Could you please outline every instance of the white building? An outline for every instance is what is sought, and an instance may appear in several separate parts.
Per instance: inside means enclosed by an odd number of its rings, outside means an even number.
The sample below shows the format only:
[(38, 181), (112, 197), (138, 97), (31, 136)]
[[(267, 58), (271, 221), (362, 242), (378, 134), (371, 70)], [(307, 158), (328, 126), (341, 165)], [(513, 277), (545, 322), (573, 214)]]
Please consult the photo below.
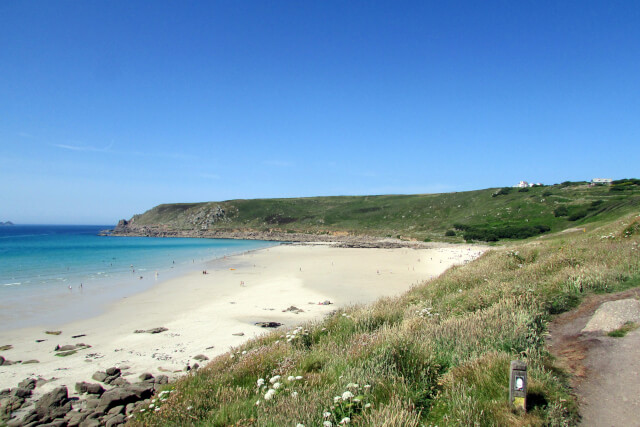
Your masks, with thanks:
[(605, 184), (609, 185), (611, 184), (613, 180), (609, 178), (594, 178), (591, 180), (591, 184), (595, 185), (598, 184)]
[(520, 188), (525, 188), (530, 186), (528, 182), (524, 181), (521, 181), (516, 185), (513, 187)]

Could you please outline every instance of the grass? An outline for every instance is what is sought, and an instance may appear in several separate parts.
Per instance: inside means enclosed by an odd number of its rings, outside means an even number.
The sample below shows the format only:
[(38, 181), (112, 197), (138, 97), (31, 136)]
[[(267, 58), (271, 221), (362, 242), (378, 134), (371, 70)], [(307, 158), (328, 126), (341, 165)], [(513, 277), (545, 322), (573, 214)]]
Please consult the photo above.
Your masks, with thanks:
[(611, 337), (620, 338), (625, 336), (630, 332), (634, 330), (638, 329), (639, 325), (633, 322), (626, 322), (623, 326), (615, 330), (609, 332), (607, 335)]
[(284, 233), (329, 234), (342, 233), (421, 240), (427, 239), (454, 242), (463, 242), (465, 233), (451, 233), (455, 223), (476, 230), (475, 234), (467, 233), (467, 238), (473, 239), (514, 237), (521, 238), (565, 229), (604, 220), (612, 220), (637, 209), (640, 205), (640, 187), (636, 185), (625, 186), (625, 191), (611, 191), (609, 186), (590, 187), (585, 183), (565, 183), (552, 186), (531, 187), (526, 193), (508, 189), (493, 189), (441, 194), (318, 197), (303, 198), (239, 200), (215, 202), (160, 205), (132, 219), (136, 226), (156, 226), (166, 230), (278, 231)]
[[(474, 262), (451, 269), (435, 280), (421, 284), (400, 297), (383, 299), (371, 305), (352, 307), (289, 331), (273, 331), (214, 359), (206, 366), (168, 386), (163, 398), (156, 401), (158, 407), (138, 414), (130, 421), (135, 425), (257, 426), (336, 425), (348, 417), (354, 425), (439, 426), (479, 425), (550, 426), (573, 425), (577, 420), (576, 402), (568, 386), (567, 374), (558, 369), (546, 348), (547, 325), (555, 313), (573, 308), (589, 293), (617, 291), (640, 285), (639, 227), (640, 217), (637, 213), (583, 232), (554, 235), (522, 243), (513, 243), (492, 249)], [(528, 412), (523, 414), (512, 411), (508, 403), (509, 362), (515, 358), (527, 362), (529, 379)]]

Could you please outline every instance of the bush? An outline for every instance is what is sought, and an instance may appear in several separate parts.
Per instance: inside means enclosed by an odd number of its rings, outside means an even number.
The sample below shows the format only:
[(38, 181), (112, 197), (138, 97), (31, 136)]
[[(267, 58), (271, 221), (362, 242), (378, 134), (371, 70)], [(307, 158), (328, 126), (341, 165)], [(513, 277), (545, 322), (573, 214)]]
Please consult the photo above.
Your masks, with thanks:
[(550, 227), (546, 225), (506, 225), (492, 228), (486, 226), (467, 226), (463, 238), (468, 241), (477, 240), (490, 242), (505, 238), (518, 239), (522, 239), (535, 236), (550, 231)]
[(510, 187), (504, 187), (492, 194), (492, 197), (496, 197), (502, 195), (507, 195), (511, 193), (513, 189)]
[(550, 196), (554, 194), (550, 191), (544, 191), (542, 194), (543, 197), (548, 197)]
[(560, 206), (555, 209), (554, 209), (553, 213), (555, 217), (559, 217), (566, 216), (569, 214), (568, 208), (565, 206)]
[(454, 236), (456, 236), (456, 234), (454, 230), (448, 230), (445, 232), (445, 236), (449, 237)]
[(520, 192), (528, 192), (529, 190), (529, 188), (525, 187), (521, 188), (517, 191)]
[(582, 211), (578, 211), (571, 214), (568, 218), (569, 221), (576, 221), (585, 217), (586, 217), (588, 212), (585, 210), (580, 210)]

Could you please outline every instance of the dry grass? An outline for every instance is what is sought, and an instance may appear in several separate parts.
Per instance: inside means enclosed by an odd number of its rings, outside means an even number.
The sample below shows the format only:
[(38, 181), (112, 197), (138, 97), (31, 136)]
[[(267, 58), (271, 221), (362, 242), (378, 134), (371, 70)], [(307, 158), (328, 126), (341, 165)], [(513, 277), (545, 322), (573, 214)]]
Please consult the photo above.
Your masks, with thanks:
[[(439, 278), (417, 287), (401, 297), (339, 312), (323, 321), (307, 324), (285, 335), (277, 330), (215, 359), (206, 367), (168, 387), (175, 390), (157, 411), (138, 414), (132, 423), (142, 425), (193, 425), (312, 426), (337, 425), (347, 417), (352, 425), (570, 425), (576, 421), (576, 408), (563, 376), (545, 351), (546, 325), (552, 315), (573, 308), (587, 293), (616, 291), (626, 287), (640, 286), (639, 217), (632, 216), (587, 232), (555, 236), (492, 250), (473, 263), (451, 269)], [(508, 403), (508, 362), (516, 357), (528, 363), (531, 407), (526, 415), (512, 412)]]

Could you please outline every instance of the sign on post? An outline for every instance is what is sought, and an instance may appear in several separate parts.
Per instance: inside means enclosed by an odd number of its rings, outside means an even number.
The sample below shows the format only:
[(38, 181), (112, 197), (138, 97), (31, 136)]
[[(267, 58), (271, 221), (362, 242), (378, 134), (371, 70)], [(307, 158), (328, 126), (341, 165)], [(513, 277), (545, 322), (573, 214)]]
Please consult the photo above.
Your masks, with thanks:
[(526, 412), (527, 375), (527, 367), (525, 363), (521, 361), (516, 360), (511, 362), (510, 369), (510, 396), (509, 394), (510, 403), (517, 409), (521, 409)]

